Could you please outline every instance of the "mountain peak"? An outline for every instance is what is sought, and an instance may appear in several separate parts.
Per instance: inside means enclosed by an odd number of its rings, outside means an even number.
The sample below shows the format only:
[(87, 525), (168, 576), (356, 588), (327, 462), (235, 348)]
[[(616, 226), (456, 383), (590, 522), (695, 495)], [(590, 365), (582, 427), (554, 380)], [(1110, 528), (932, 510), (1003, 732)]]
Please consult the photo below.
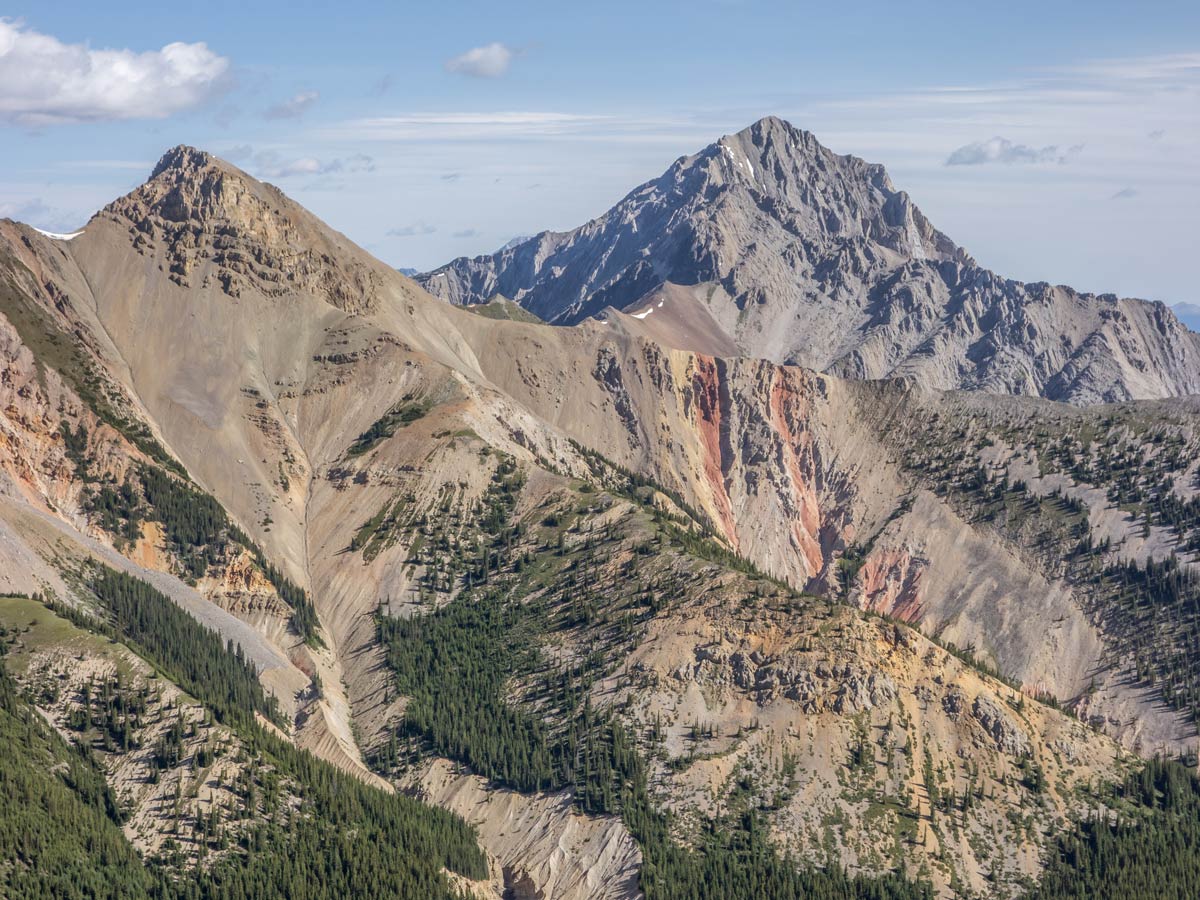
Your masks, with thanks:
[(750, 141), (760, 146), (765, 146), (775, 139), (785, 139), (803, 141), (807, 149), (821, 146), (812, 133), (800, 128), (777, 116), (769, 115), (763, 117), (732, 135), (738, 139)]
[(852, 156), (839, 156), (824, 146), (812, 132), (799, 127), (784, 119), (771, 115), (762, 118), (733, 134), (724, 136), (708, 148), (734, 145), (764, 153), (772, 152), (781, 158), (800, 159), (820, 158), (828, 161), (841, 160), (853, 161), (861, 164), (871, 171), (883, 171), (882, 166), (871, 166)]
[(828, 150), (813, 134), (770, 115), (675, 162), (664, 174), (634, 189), (608, 212), (570, 232), (548, 232), (491, 256), (456, 260), (416, 280), (432, 293), (455, 303), (481, 303), (499, 292), (549, 322), (572, 325), (611, 306), (643, 318), (655, 310), (652, 328), (659, 339), (681, 347), (714, 346), (714, 334), (744, 354), (862, 379), (918, 376), (930, 387), (978, 389), (1088, 402), (1194, 393), (1200, 383), (1200, 344), (1147, 304), (1122, 304), (1121, 309), (1145, 343), (1134, 355), (1156, 363), (1151, 369), (1129, 361), (1128, 340), (1115, 332), (1114, 298), (1082, 296), (1068, 289), (1015, 283), (985, 270), (927, 220), (906, 192), (895, 189), (883, 166)]
[[(610, 305), (622, 309), (666, 284), (720, 284), (740, 309), (773, 301), (778, 310), (804, 299), (792, 289), (799, 273), (805, 280), (822, 271), (862, 274), (869, 268), (891, 269), (911, 263), (968, 263), (970, 258), (927, 221), (905, 193), (895, 190), (882, 166), (830, 151), (812, 134), (776, 116), (767, 116), (695, 153), (678, 159), (663, 175), (636, 188), (609, 212), (570, 233), (548, 233), (488, 257), (458, 261), (419, 281), (432, 292), (454, 302), (483, 302), (495, 292), (510, 296), (546, 320), (561, 323), (576, 322)], [(796, 313), (779, 312), (780, 320), (793, 320)], [(847, 257), (831, 269), (831, 260)]]
[(129, 194), (109, 204), (105, 211), (136, 221), (152, 218), (179, 223), (190, 221), (197, 222), (240, 217), (236, 206), (250, 194), (268, 203), (278, 205), (281, 192), (258, 181), (234, 166), (205, 151), (186, 145), (178, 145), (164, 153), (145, 182)]
[(215, 157), (205, 151), (186, 145), (180, 144), (166, 151), (153, 169), (150, 178), (154, 179), (168, 172), (193, 172), (209, 165), (215, 161)]
[(157, 258), (171, 281), (184, 288), (195, 283), (217, 285), (227, 294), (237, 298), (246, 287), (269, 298), (296, 292), (311, 292), (344, 311), (361, 311), (373, 305), (378, 295), (383, 267), (275, 187), (260, 181), (209, 152), (181, 144), (165, 152), (145, 183), (106, 206), (101, 215), (123, 227), (140, 254)]

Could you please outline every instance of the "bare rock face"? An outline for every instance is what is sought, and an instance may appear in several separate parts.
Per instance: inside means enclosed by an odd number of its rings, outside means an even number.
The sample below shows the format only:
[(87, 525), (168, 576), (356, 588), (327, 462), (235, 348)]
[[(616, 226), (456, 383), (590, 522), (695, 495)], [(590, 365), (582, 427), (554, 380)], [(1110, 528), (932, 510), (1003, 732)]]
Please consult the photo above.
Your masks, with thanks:
[(144, 185), (105, 208), (99, 215), (128, 225), (135, 247), (145, 255), (161, 245), (167, 252), (170, 280), (186, 288), (199, 278), (199, 287), (215, 282), (231, 297), (239, 297), (247, 281), (267, 297), (278, 297), (294, 291), (318, 295), (334, 306), (350, 313), (361, 312), (374, 305), (380, 283), (370, 268), (361, 264), (324, 230), (311, 228), (310, 218), (274, 187), (251, 179), (232, 166), (202, 151), (181, 145), (165, 153)]
[[(428, 291), (458, 305), (485, 302), (497, 293), (513, 299), (548, 322), (571, 325), (610, 307), (631, 312), (661, 341), (697, 351), (732, 339), (741, 353), (857, 379), (909, 376), (927, 387), (1041, 396), (1080, 404), (1182, 395), (1200, 391), (1200, 337), (1188, 331), (1163, 304), (1076, 293), (1071, 288), (1014, 282), (982, 268), (926, 219), (905, 192), (895, 190), (883, 168), (824, 148), (812, 135), (776, 118), (767, 118), (676, 163), (662, 176), (637, 188), (606, 214), (570, 232), (544, 233), (484, 257), (460, 258), (417, 279)], [(674, 285), (695, 286), (693, 302), (662, 292)], [(662, 321), (672, 316), (676, 319), (664, 335)]]
[(1019, 757), (1029, 754), (1029, 742), (1027, 737), (991, 697), (982, 694), (974, 700), (972, 711), (974, 717), (995, 742), (997, 747), (1007, 755)]

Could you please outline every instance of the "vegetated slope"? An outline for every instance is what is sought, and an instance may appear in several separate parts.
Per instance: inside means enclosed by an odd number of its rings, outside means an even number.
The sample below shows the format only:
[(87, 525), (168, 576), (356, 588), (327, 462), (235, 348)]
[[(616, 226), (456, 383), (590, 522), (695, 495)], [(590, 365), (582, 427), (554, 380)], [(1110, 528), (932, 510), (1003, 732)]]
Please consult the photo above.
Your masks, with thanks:
[[(863, 392), (864, 409), (914, 482), (914, 502), (879, 531), (848, 548), (842, 560), (846, 596), (857, 605), (910, 620), (1024, 680), (1030, 689), (1049, 692), (1144, 753), (1195, 753), (1200, 658), (1195, 651), (1200, 554), (1197, 407), (1194, 400), (1120, 405), (1081, 410), (1033, 401), (987, 402), (970, 395), (947, 395), (933, 402), (896, 393)], [(1025, 583), (1033, 597), (1021, 606), (995, 603), (970, 583), (946, 595), (938, 562), (975, 555), (974, 577), (980, 582), (1005, 577), (1005, 569), (976, 555), (982, 537), (1039, 576)], [(1029, 654), (1038, 650), (1062, 653), (1073, 674), (1036, 664)], [(936, 538), (931, 523), (950, 519), (964, 530), (955, 545)], [(1027, 638), (1029, 628), (1047, 629), (1041, 648)], [(1101, 639), (1099, 645), (1087, 650), (1089, 631)], [(1090, 627), (1083, 629), (1076, 615), (1081, 612)]]
[[(1066, 701), (1088, 694), (1087, 714), (1126, 741), (1164, 732), (1155, 689), (1096, 666), (1120, 636), (1072, 585), (1060, 590), (1018, 531), (971, 519), (974, 501), (938, 491), (940, 469), (911, 453), (922, 432), (960, 465), (974, 452), (957, 430), (1002, 435), (1006, 403), (1036, 419), (1066, 408), (1034, 401), (954, 399), (892, 385), (859, 384), (767, 362), (668, 349), (644, 336), (628, 316), (567, 329), (474, 315), (440, 302), (344, 240), (282, 195), (210, 156), (184, 148), (169, 152), (146, 185), (111, 205), (67, 244), (6, 224), (7, 265), (22, 304), (55, 326), (92, 374), (67, 380), (59, 351), (14, 327), (6, 351), (3, 525), (10, 589), (85, 601), (71, 577), (90, 554), (133, 572), (238, 640), (279, 703), (294, 740), (374, 783), (362, 757), (402, 783), (474, 816), (488, 792), (520, 822), (537, 817), (537, 834), (480, 826), (481, 841), (506, 873), (507, 888), (573, 896), (629, 896), (631, 878), (662, 887), (664, 870), (689, 879), (751, 853), (765, 862), (729, 875), (796, 885), (787, 854), (805, 871), (846, 866), (872, 891), (896, 876), (902, 892), (928, 877), (941, 895), (998, 885), (1009, 896), (1037, 873), (1045, 838), (1086, 806), (1073, 788), (1119, 776), (1114, 744), (905, 630), (829, 604), (843, 597), (862, 603), (855, 584), (915, 586), (916, 608), (872, 603), (974, 652), (1029, 688)], [(414, 618), (416, 633), (387, 634), (417, 659), (457, 616), (496, 615), (480, 627), (513, 653), (484, 653), (480, 684), (435, 683), (463, 715), (440, 722), (425, 677), (460, 677), (431, 665), (393, 680), (376, 616)], [(684, 524), (659, 522), (612, 472), (621, 472)], [(882, 551), (905, 532), (928, 543), (918, 561)], [(95, 410), (104, 397), (142, 427), (108, 425)], [(645, 773), (645, 796), (614, 780), (616, 764)], [(582, 529), (549, 548), (559, 511)], [(314, 631), (293, 623), (303, 595), (313, 600)], [(494, 723), (509, 723), (513, 740), (477, 742)], [(1046, 531), (1043, 547), (1073, 547), (1079, 536)], [(588, 759), (605, 768), (600, 781), (575, 780)], [(926, 428), (928, 417), (952, 411), (954, 429)], [(1186, 746), (1193, 729), (1142, 746)], [(545, 583), (517, 577), (518, 551)], [(577, 718), (589, 726), (564, 745), (561, 728)], [(400, 729), (420, 763), (400, 765)], [(991, 848), (980, 835), (1001, 828), (1011, 839)], [(756, 589), (754, 569), (787, 583)], [(630, 738), (614, 764), (614, 725)], [(571, 668), (595, 649), (599, 656), (585, 673)], [(564, 856), (564, 834), (587, 836)], [(564, 790), (584, 784), (579, 810)], [(930, 735), (961, 751), (941, 756)], [(583, 754), (564, 769), (564, 746)]]
[(1200, 391), (1200, 337), (1186, 329), (1166, 305), (1078, 293), (1070, 288), (1014, 282), (982, 268), (924, 217), (905, 192), (896, 190), (882, 167), (830, 152), (811, 134), (771, 116), (674, 163), (662, 176), (638, 187), (604, 215), (570, 232), (546, 232), (489, 256), (461, 258), (417, 278), (431, 293), (457, 304), (483, 303), (499, 292), (549, 322), (576, 323), (609, 307), (627, 311), (668, 345), (711, 352), (718, 335), (735, 342), (741, 353), (855, 378), (912, 377), (925, 387), (1040, 396), (1077, 403), (1177, 396)]
[[(493, 480), (476, 507), (432, 518), (403, 500), (369, 523), (354, 552), (377, 558), (416, 547), (408, 561), (419, 574), (407, 617), (382, 616), (380, 629), (404, 704), (397, 730), (384, 735), (372, 759), (398, 778), (423, 783), (427, 756), (449, 756), (501, 784), (523, 791), (572, 789), (580, 810), (620, 814), (642, 850), (641, 887), (648, 897), (740, 895), (920, 896), (919, 886), (885, 877), (894, 870), (962, 896), (987, 884), (1010, 896), (1038, 869), (1040, 848), (1027, 823), (1052, 830), (1075, 805), (1077, 777), (1114, 771), (1113, 746), (1098, 734), (985, 678), (905, 627), (862, 618), (845, 607), (788, 590), (716, 544), (690, 514), (656, 489), (589, 455), (589, 481), (556, 479), (488, 455)], [(1015, 806), (1030, 818), (1006, 840), (980, 841), (1013, 827), (1005, 811)], [(803, 862), (795, 876), (780, 865), (784, 852)], [(846, 881), (841, 865), (873, 878)]]
[[(90, 616), (63, 608), (74, 626), (26, 598), (0, 598), (8, 665), (19, 669), (20, 687), (6, 671), (0, 671), (0, 726), (5, 731), (4, 801), (0, 806), (0, 839), (4, 844), (0, 883), (10, 897), (235, 898), (335, 897), (367, 893), (394, 898), (461, 896), (445, 869), (477, 879), (487, 878), (487, 863), (463, 821), (406, 797), (387, 795), (294, 748), (255, 725), (247, 709), (231, 710), (215, 671), (238, 672), (249, 690), (259, 689), (252, 672), (245, 674), (244, 659), (142, 581), (103, 571), (97, 574), (99, 593), (137, 594), (145, 608), (176, 622), (174, 648), (129, 642), (151, 665), (119, 645), (94, 638)], [(113, 633), (121, 638), (137, 629), (127, 610), (114, 606)], [(192, 688), (199, 704), (156, 675), (156, 671), (178, 672)], [(214, 708), (236, 723), (232, 729), (213, 723)], [(212, 645), (208, 658), (196, 650)]]
[(1200, 802), (1200, 779), (1177, 764), (1154, 760), (1113, 790), (1113, 798), (1120, 804), (1122, 817), (1115, 819), (1096, 817), (1083, 822), (1074, 834), (1062, 836), (1041, 883), (1030, 895), (1035, 900), (1058, 898), (1096, 898), (1100, 900), (1181, 900), (1194, 896), (1200, 885), (1197, 851), (1200, 846), (1197, 815)]

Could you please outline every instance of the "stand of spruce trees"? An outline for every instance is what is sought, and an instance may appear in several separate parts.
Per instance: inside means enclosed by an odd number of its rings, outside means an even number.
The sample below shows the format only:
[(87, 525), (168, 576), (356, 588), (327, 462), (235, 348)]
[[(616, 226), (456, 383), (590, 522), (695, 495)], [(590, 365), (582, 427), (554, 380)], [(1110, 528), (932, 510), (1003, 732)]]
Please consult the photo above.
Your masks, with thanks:
[[(461, 897), (445, 877), (448, 870), (477, 880), (488, 876), (487, 865), (472, 828), (456, 816), (402, 795), (385, 794), (254, 725), (253, 711), (270, 712), (252, 667), (242, 655), (148, 584), (124, 574), (100, 568), (91, 583), (112, 621), (106, 629), (76, 612), (74, 621), (127, 643), (237, 731), (261, 776), (287, 788), (296, 806), (276, 807), (270, 816), (241, 835), (237, 844), (202, 868), (184, 869), (169, 857), (142, 860), (121, 832), (122, 812), (91, 753), (65, 744), (22, 696), (0, 661), (0, 897), (22, 900), (335, 900), (347, 897), (448, 900)], [(210, 834), (214, 850), (222, 845), (221, 834)]]

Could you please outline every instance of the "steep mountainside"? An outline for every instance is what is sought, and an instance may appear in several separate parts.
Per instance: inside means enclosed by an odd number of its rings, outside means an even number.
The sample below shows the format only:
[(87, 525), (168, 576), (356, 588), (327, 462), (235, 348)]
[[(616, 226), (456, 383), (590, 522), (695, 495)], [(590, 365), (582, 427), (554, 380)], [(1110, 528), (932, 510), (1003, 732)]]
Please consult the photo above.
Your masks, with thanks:
[(654, 338), (685, 349), (722, 353), (721, 344), (734, 343), (741, 353), (858, 379), (910, 376), (925, 387), (1039, 396), (1081, 404), (1200, 393), (1200, 337), (1183, 327), (1168, 306), (1078, 293), (1067, 287), (1013, 282), (982, 268), (927, 220), (904, 192), (895, 190), (882, 167), (830, 152), (812, 135), (776, 118), (767, 118), (673, 164), (664, 175), (637, 188), (606, 214), (573, 231), (538, 235), (490, 256), (458, 259), (417, 279), (434, 295), (458, 304), (481, 303), (500, 293), (548, 321), (568, 325), (612, 307), (638, 318)]
[[(364, 783), (361, 805), (319, 807), (294, 839), (318, 842), (339, 829), (357, 843), (414, 820), (418, 833), (445, 828), (452, 856), (427, 856), (417, 875), (483, 897), (1020, 897), (1047, 864), (1068, 869), (1075, 822), (1095, 809), (1126, 810), (1133, 801), (1110, 786), (1139, 776), (1138, 752), (1195, 752), (1200, 683), (1195, 567), (1200, 546), (1197, 410), (1192, 400), (1079, 409), (1039, 399), (941, 393), (905, 381), (861, 382), (758, 359), (672, 347), (629, 315), (554, 328), (499, 302), (474, 313), (443, 302), (353, 245), (273, 188), (198, 150), (175, 148), (142, 186), (105, 208), (69, 241), (0, 221), (0, 592), (15, 595), (4, 623), (25, 722), (38, 714), (80, 744), (121, 805), (99, 830), (148, 854), (174, 839), (164, 873), (201, 871), (210, 852), (252, 875), (263, 788), (239, 758), (272, 732), (269, 772), (291, 772), (292, 796), (326, 803), (333, 768), (302, 769), (303, 747)], [(462, 841), (460, 818), (420, 818), (398, 788), (474, 823), (486, 861)], [(119, 674), (138, 715), (84, 700)], [(154, 787), (146, 747), (183, 728)], [(921, 219), (912, 219), (923, 246), (959, 258)], [(173, 685), (156, 695), (136, 654)], [(227, 747), (210, 779), (196, 779), (214, 746)], [(88, 642), (87, 631), (109, 636), (131, 652)], [(906, 236), (874, 230), (872, 240), (902, 246)], [(313, 849), (316, 867), (337, 859)]]

